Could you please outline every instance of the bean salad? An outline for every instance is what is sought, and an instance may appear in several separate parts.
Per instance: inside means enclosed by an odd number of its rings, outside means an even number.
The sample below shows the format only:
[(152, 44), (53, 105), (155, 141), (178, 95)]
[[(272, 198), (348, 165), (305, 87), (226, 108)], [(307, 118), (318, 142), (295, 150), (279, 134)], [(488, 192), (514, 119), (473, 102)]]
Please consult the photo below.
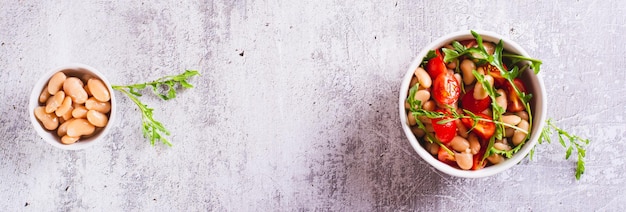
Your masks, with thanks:
[(454, 41), (439, 48), (430, 51), (416, 70), (411, 80), (405, 107), (409, 126), (424, 148), (440, 161), (454, 167), (464, 170), (477, 170), (492, 165), (500, 163), (517, 152), (529, 138), (532, 127), (532, 111), (529, 105), (533, 95), (527, 92), (525, 83), (519, 76), (524, 71), (533, 71), (538, 74), (541, 61), (504, 51), (502, 40), (497, 43), (483, 41), (480, 35), (472, 31), (473, 39)]

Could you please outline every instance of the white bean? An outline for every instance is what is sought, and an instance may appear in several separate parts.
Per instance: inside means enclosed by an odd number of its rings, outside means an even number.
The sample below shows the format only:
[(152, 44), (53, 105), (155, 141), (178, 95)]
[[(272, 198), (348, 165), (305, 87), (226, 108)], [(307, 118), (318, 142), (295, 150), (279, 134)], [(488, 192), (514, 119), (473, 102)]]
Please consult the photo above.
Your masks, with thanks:
[(421, 122), (425, 125), (432, 125), (432, 123), (431, 119), (425, 116), (419, 116), (416, 118), (419, 118), (417, 119), (421, 121), (419, 122)]
[(456, 136), (450, 141), (450, 145), (455, 151), (460, 152), (465, 152), (468, 148), (469, 150), (470, 145), (469, 141), (464, 138), (460, 136)]
[[(475, 88), (474, 86), (473, 97), (477, 100), (481, 100), (488, 97), (488, 94), (485, 87), (484, 87), (482, 83), (476, 83)], [(489, 75), (485, 75), (484, 78), (484, 80), (486, 80), (490, 86), (493, 86), (494, 81), (493, 77)]]
[(469, 85), (473, 83), (475, 81), (475, 77), (472, 72), (472, 71), (476, 69), (476, 67), (475, 63), (470, 60), (466, 59), (461, 62), (461, 66), (460, 66), (463, 76), (463, 82), (465, 85)]
[(413, 134), (418, 138), (419, 138), (423, 137), (425, 133), (424, 130), (420, 129), (419, 126), (411, 126), (410, 128)]
[(87, 120), (93, 125), (97, 127), (102, 127), (106, 126), (108, 122), (108, 118), (106, 115), (94, 110), (90, 110), (87, 114)]
[(499, 106), (503, 108), (503, 111), (505, 111), (507, 110), (508, 102), (506, 93), (503, 89), (499, 89), (495, 92), (500, 95), (496, 97), (496, 102)]
[(434, 155), (438, 154), (440, 146), (434, 143), (426, 142), (425, 141), (426, 150), (427, 150), (433, 155)]
[(67, 96), (62, 102), (62, 104), (56, 109), (55, 114), (59, 117), (64, 116), (66, 113), (71, 112), (72, 108), (72, 102), (71, 97)]
[(90, 97), (85, 103), (85, 107), (89, 110), (95, 110), (104, 114), (108, 113), (110, 111), (111, 107), (110, 102), (101, 102), (94, 98), (95, 97)]
[(60, 90), (64, 83), (67, 77), (66, 76), (63, 72), (57, 72), (52, 76), (48, 82), (47, 90), (51, 95), (55, 94)]
[(411, 88), (415, 86), (418, 82), (418, 80), (415, 76), (411, 78), (410, 85)]
[(46, 113), (45, 107), (41, 106), (40, 106), (35, 109), (34, 113), (36, 118), (41, 122), (45, 129), (50, 130), (55, 130), (58, 126), (58, 118), (52, 113)]
[(50, 94), (47, 89), (46, 89), (42, 91), (39, 97), (39, 102), (42, 103), (46, 103), (46, 102), (50, 96)]
[(456, 153), (455, 155), (455, 159), (459, 167), (464, 170), (468, 170), (472, 168), (473, 162), (473, 155), (469, 153), (465, 152), (461, 153)]
[(451, 69), (455, 69), (457, 65), (458, 61), (458, 59), (454, 59), (454, 60), (446, 64), (447, 68)]
[(507, 127), (505, 127), (505, 137), (512, 137), (514, 135), (515, 129)]
[(476, 154), (480, 151), (481, 145), (479, 141), (477, 136), (473, 133), (470, 133), (469, 137), (468, 135), (468, 139), (470, 146), (470, 150), (471, 154)]
[(417, 77), (419, 84), (420, 82), (420, 86), (426, 88), (430, 88), (432, 84), (432, 80), (428, 74), (423, 68), (419, 67), (414, 71), (414, 75)]
[(425, 128), (427, 132), (431, 133), (435, 132), (434, 128), (432, 124), (425, 124)]
[(508, 145), (503, 143), (497, 142), (499, 143), (494, 143), (494, 148), (502, 151), (506, 151), (511, 150), (511, 147)]
[(91, 135), (95, 130), (95, 128), (88, 120), (84, 119), (75, 119), (69, 123), (67, 127), (67, 136), (71, 137), (75, 137), (86, 136)]
[(502, 118), (502, 122), (503, 122), (510, 125), (514, 126), (518, 125), (521, 121), (522, 120), (519, 116), (515, 115), (503, 115)]
[(409, 125), (409, 126), (413, 126), (417, 124), (416, 122), (416, 118), (415, 117), (412, 113), (413, 112), (408, 112), (407, 117), (407, 121)]
[(429, 91), (425, 90), (420, 90), (415, 93), (414, 98), (415, 100), (419, 100), (421, 102), (421, 106), (422, 105), (427, 101), (430, 99), (431, 95)]
[(48, 100), (46, 104), (46, 113), (52, 113), (56, 111), (59, 106), (61, 106), (65, 97), (65, 93), (62, 91), (58, 91), (57, 93), (50, 98)]
[(520, 112), (516, 112), (517, 117), (518, 116), (522, 119), (528, 121), (529, 119), (528, 113), (525, 111), (518, 111)]
[[(515, 130), (512, 140), (513, 144), (516, 146), (523, 142), (526, 137), (527, 134), (524, 132), (519, 130)], [(526, 131), (528, 131), (529, 125), (529, 123), (525, 120), (523, 120), (516, 126)]]
[(487, 156), (487, 160), (488, 160), (493, 164), (498, 164), (502, 162), (503, 161), (503, 157), (501, 155), (497, 154), (493, 154), (488, 157)]
[(483, 42), (483, 45), (486, 51), (489, 55), (493, 55), (495, 51), (495, 47), (494, 43), (488, 42)]
[(62, 144), (72, 144), (78, 141), (80, 137), (72, 137), (67, 135), (63, 135), (65, 136), (62, 136), (61, 141)]
[(79, 79), (75, 77), (69, 77), (64, 81), (63, 85), (63, 89), (68, 96), (72, 97), (73, 102), (80, 103), (84, 103), (88, 99), (88, 95), (83, 86), (83, 82)]
[(57, 131), (57, 135), (60, 137), (62, 137), (66, 135), (67, 133), (67, 127), (72, 120), (73, 122), (73, 119), (69, 119), (71, 120), (67, 120), (62, 124), (58, 127)]
[(84, 106), (82, 105), (77, 105), (72, 111), (72, 116), (75, 118), (86, 118), (86, 115), (89, 110)]
[(422, 109), (429, 111), (434, 111), (436, 106), (436, 104), (433, 100), (429, 100), (422, 104)]
[(484, 75), (486, 75), (485, 71), (483, 67), (478, 67), (476, 70), (479, 74)]

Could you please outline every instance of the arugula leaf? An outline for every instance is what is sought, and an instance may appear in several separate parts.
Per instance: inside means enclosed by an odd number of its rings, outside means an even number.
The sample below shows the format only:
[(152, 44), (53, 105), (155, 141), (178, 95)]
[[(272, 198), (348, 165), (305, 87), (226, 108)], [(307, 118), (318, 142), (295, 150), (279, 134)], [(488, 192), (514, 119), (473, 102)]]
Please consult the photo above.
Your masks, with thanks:
[(542, 61), (534, 58), (526, 57), (520, 55), (512, 54), (504, 54), (501, 56), (505, 57), (513, 59), (512, 60), (511, 64), (515, 64), (521, 61), (527, 61), (531, 62), (531, 66), (534, 71), (535, 74), (538, 74), (540, 71), (540, 66), (542, 65)]
[(490, 61), (490, 63), (499, 69), (502, 75), (503, 74), (507, 72), (507, 71), (504, 67), (502, 60), (503, 44), (502, 40), (501, 39), (495, 47), (494, 54), (493, 53), (494, 60), (492, 61)]
[(479, 34), (472, 30), (471, 33), (473, 35), (477, 42), (478, 47), (477, 49), (478, 51), (472, 53), (477, 53), (478, 55), (482, 57), (477, 59), (481, 59), (485, 60), (490, 63), (493, 63), (494, 59), (494, 56), (489, 54), (484, 47), (483, 41), (481, 36)]
[[(581, 176), (585, 171), (585, 164), (584, 160), (586, 153), (586, 146), (590, 143), (589, 139), (583, 139), (575, 135), (571, 135), (571, 134), (567, 132), (553, 124), (551, 119), (546, 120), (546, 126), (542, 130), (538, 144), (540, 144), (544, 141), (548, 143), (551, 143), (550, 135), (551, 136), (555, 130), (556, 131), (559, 139), (559, 142), (566, 150), (565, 160), (569, 159), (575, 147), (576, 149), (577, 156), (576, 179), (579, 180)], [(569, 141), (566, 143), (565, 141)]]
[[(194, 70), (187, 70), (183, 73), (178, 75), (166, 76), (150, 82), (127, 85), (113, 85), (112, 88), (121, 92), (130, 98), (138, 107), (142, 113), (142, 133), (145, 138), (149, 138), (152, 146), (158, 140), (169, 146), (173, 145), (161, 134), (170, 135), (170, 132), (164, 127), (162, 123), (154, 119), (153, 114), (154, 109), (149, 107), (137, 98), (143, 96), (138, 91), (150, 86), (153, 93), (160, 98), (164, 100), (172, 99), (176, 97), (175, 85), (179, 84), (184, 88), (193, 88), (193, 85), (187, 82), (187, 79), (191, 77), (199, 74), (199, 72)], [(167, 88), (162, 92), (158, 89), (163, 87)]]
[(462, 55), (458, 52), (454, 50), (446, 48), (443, 48), (442, 50), (445, 56), (444, 57), (444, 63), (448, 63), (452, 61)]
[(424, 65), (425, 65), (429, 62), (428, 61), (437, 56), (435, 50), (429, 50), (429, 51), (425, 57), (423, 59), (421, 64)]
[(456, 51), (461, 52), (466, 51), (467, 48), (459, 42), (457, 41), (453, 41), (452, 44), (453, 47)]

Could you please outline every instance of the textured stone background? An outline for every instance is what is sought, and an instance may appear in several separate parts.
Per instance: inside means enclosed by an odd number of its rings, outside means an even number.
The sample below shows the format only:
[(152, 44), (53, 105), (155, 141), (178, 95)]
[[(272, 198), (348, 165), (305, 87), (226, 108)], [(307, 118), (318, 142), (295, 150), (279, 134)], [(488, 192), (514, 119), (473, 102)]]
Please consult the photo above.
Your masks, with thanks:
[[(223, 210), (242, 211), (345, 210), (360, 211), (383, 210), (428, 210), (453, 211), (470, 209), (486, 211), (607, 210), (624, 209), (626, 130), (625, 66), (626, 1), (526, 1), (522, 3), (479, 1), (377, 1), (373, 2), (316, 0), (288, 1), (184, 1), (152, 3), (147, 1), (83, 1), (65, 2), (8, 0), (0, 3), (0, 96), (4, 101), (0, 106), (0, 209), (10, 211), (48, 211)], [(493, 31), (517, 41), (533, 56), (544, 60), (543, 75), (549, 94), (549, 115), (561, 126), (592, 141), (587, 153), (587, 171), (579, 182), (574, 179), (575, 160), (564, 161), (564, 149), (557, 143), (539, 146), (534, 161), (525, 160), (513, 168), (495, 176), (481, 179), (461, 179), (437, 172), (418, 157), (408, 143), (398, 121), (397, 98), (401, 78), (414, 57), (422, 47), (442, 35), (464, 29), (480, 29)], [(177, 74), (186, 69), (199, 69), (203, 75), (192, 80), (196, 88), (181, 92), (176, 99), (164, 102), (148, 95), (142, 99), (156, 109), (155, 115), (172, 133), (173, 147), (151, 146), (141, 135), (139, 114), (132, 102), (118, 93), (120, 119), (102, 144), (80, 151), (63, 151), (46, 144), (34, 131), (28, 119), (27, 98), (39, 76), (53, 68), (71, 62), (80, 62), (96, 67), (116, 84), (147, 81), (168, 74)]]

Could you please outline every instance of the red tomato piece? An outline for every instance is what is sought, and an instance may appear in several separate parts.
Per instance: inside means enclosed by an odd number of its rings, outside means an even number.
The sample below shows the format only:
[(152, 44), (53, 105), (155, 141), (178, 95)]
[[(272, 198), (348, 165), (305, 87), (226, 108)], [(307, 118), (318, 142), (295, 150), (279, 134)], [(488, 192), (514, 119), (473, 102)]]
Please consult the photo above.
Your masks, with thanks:
[(469, 89), (471, 90), (468, 90), (461, 100), (461, 105), (463, 109), (466, 109), (474, 113), (480, 113), (485, 110), (490, 106), (491, 102), (491, 98), (487, 97), (481, 100), (476, 100), (473, 96), (473, 88)]
[(486, 151), (486, 145), (481, 145), (481, 148), (477, 154), (473, 155), (473, 165), (471, 169), (474, 170), (478, 170), (484, 168), (486, 165), (486, 161), (483, 160), (483, 157)]
[[(493, 122), (480, 120), (473, 129), (472, 132), (473, 132), (480, 138), (487, 140), (493, 136), (495, 132), (495, 125)], [(469, 129), (470, 128), (474, 125), (474, 120), (470, 118), (462, 118), (461, 121), (463, 125)], [(493, 119), (485, 114), (479, 113), (475, 115), (477, 115), (484, 119), (491, 120)]]
[(453, 74), (447, 72), (440, 75), (434, 80), (432, 90), (432, 96), (438, 103), (446, 105), (451, 105), (457, 102), (460, 95), (460, 87), (459, 83), (456, 79)]
[(437, 156), (438, 160), (451, 166), (456, 166), (456, 162), (454, 158), (454, 156), (448, 154), (448, 153), (445, 149), (440, 147)]
[(435, 78), (441, 74), (446, 73), (447, 73), (447, 68), (445, 62), (444, 64), (442, 53), (441, 55), (440, 50), (436, 50), (436, 54), (437, 56), (428, 61), (426, 68), (427, 71), (431, 79), (437, 79)]
[[(508, 81), (507, 81), (505, 85), (505, 89), (507, 93), (508, 102), (507, 111), (510, 112), (517, 112), (525, 110), (525, 106), (522, 102), (520, 98), (515, 91), (515, 90)], [(514, 82), (515, 86), (521, 91), (519, 92), (526, 92), (526, 88), (521, 80), (516, 78), (513, 82)]]
[[(435, 137), (441, 141), (442, 143), (447, 144), (456, 136), (457, 126), (455, 122), (453, 121), (448, 122), (443, 124), (439, 124), (438, 122), (443, 120), (447, 120), (452, 118), (451, 116), (447, 116), (447, 117), (431, 119), (431, 122), (433, 126), (435, 133)], [(437, 112), (441, 112), (449, 115), (450, 113), (446, 111), (442, 110), (437, 110)]]
[[(499, 88), (505, 85), (506, 82), (507, 84), (507, 80), (501, 75), (500, 71), (497, 67), (490, 64), (486, 64), (484, 67), (484, 68), (488, 74), (492, 76), (494, 79), (494, 83), (495, 87)], [(505, 65), (503, 64), (504, 69), (507, 69)]]

